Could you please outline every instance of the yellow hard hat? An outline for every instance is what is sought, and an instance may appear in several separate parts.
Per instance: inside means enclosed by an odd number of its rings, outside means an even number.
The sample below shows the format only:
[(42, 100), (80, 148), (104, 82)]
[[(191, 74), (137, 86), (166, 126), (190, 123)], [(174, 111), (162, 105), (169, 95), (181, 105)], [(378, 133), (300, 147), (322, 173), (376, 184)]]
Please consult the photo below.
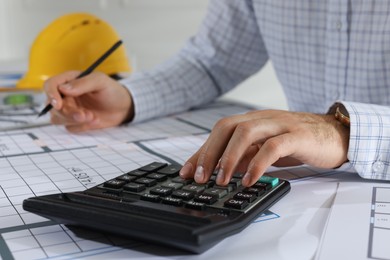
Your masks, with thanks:
[[(68, 70), (78, 70), (83, 71), (93, 63), (115, 43), (120, 39), (118, 35), (115, 31), (108, 23), (93, 15), (86, 13), (72, 13), (60, 17), (47, 26), (38, 36), (35, 40), (30, 51), (28, 72), (16, 84), (17, 88), (28, 89), (42, 90), (44, 81), (50, 77)], [(95, 70), (111, 75), (120, 75), (131, 71), (123, 45), (116, 50), (101, 64)]]

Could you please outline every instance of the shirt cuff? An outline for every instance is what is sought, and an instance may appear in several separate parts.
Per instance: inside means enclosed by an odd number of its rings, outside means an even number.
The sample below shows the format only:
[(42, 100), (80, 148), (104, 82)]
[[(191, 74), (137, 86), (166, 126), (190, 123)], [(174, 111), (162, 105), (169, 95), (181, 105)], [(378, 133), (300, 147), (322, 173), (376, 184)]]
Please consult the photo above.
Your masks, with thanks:
[[(128, 79), (121, 80), (121, 84), (128, 89), (131, 94), (132, 98), (133, 105), (134, 111), (133, 123), (141, 122), (158, 116), (159, 115), (158, 111), (160, 111), (163, 106), (159, 102), (158, 97), (151, 87), (153, 84), (153, 80), (148, 77), (143, 76), (143, 73), (132, 76)], [(160, 107), (160, 110), (157, 108)]]
[(390, 108), (385, 106), (345, 101), (338, 101), (345, 107), (349, 114), (350, 122), (350, 136), (348, 154), (347, 156), (349, 161), (353, 166), (357, 172), (362, 178), (373, 179), (390, 180), (390, 170), (389, 166), (390, 162), (390, 153), (389, 149), (390, 145)]

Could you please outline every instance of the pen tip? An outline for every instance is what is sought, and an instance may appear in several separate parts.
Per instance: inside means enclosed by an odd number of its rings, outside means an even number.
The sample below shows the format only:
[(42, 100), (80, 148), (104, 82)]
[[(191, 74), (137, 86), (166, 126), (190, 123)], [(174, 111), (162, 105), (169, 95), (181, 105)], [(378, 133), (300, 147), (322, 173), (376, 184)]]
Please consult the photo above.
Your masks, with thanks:
[(52, 105), (50, 103), (39, 113), (37, 118), (38, 118), (45, 114), (52, 109)]
[(37, 116), (37, 118), (39, 118), (44, 114), (42, 110)]

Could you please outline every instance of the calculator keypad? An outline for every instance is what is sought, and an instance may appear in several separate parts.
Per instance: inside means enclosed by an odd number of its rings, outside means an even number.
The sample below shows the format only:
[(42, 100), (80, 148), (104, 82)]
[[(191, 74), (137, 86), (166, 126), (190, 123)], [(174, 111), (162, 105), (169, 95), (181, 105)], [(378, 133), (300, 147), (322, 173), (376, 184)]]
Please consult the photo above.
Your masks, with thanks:
[(241, 175), (235, 174), (227, 186), (219, 186), (215, 184), (216, 174), (215, 172), (206, 184), (197, 184), (194, 180), (184, 179), (178, 176), (181, 166), (179, 165), (170, 165), (158, 162), (154, 162), (105, 182), (97, 187), (100, 192), (107, 193), (114, 193), (118, 197), (134, 196), (142, 200), (157, 203), (161, 203), (178, 207), (184, 207), (199, 210), (203, 210), (206, 208), (212, 208), (232, 210), (245, 211), (249, 209), (251, 205), (258, 203), (275, 187), (279, 184), (279, 179), (273, 177), (265, 176), (259, 179), (259, 181), (250, 187), (245, 187), (241, 186)]

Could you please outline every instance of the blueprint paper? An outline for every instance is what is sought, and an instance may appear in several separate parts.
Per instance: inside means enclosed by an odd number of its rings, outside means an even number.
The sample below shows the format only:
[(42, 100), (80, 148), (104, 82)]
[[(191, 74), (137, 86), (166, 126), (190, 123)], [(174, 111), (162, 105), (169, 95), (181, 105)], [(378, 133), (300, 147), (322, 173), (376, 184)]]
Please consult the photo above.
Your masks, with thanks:
[[(326, 229), (324, 233), (318, 254), (316, 259), (320, 260), (327, 259), (390, 259), (390, 249), (389, 245), (390, 237), (390, 184), (385, 182), (348, 182), (339, 184), (336, 197), (329, 216)], [(339, 247), (342, 243), (342, 248)]]

